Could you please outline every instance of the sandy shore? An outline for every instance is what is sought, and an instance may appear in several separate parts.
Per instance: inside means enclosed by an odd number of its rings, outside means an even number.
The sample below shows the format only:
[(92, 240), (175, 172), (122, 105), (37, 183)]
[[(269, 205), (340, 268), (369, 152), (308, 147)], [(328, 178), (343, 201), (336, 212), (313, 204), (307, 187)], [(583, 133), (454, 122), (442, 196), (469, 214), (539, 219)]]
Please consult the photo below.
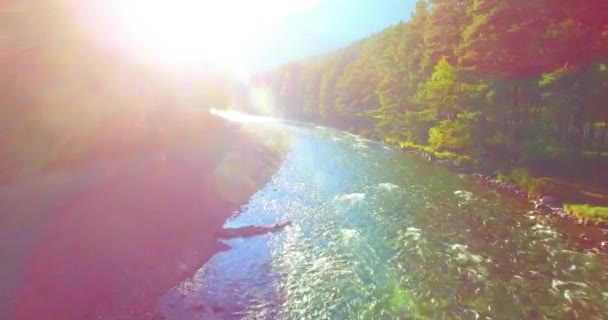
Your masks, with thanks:
[(116, 159), (64, 171), (32, 176), (29, 181), (1, 188), (0, 210), (16, 214), (6, 215), (2, 225), (2, 260), (5, 264), (0, 271), (0, 278), (4, 283), (0, 296), (0, 319), (146, 319), (159, 317), (153, 311), (159, 296), (168, 289), (191, 275), (216, 253), (226, 248), (214, 237), (227, 218), (270, 178), (280, 162), (280, 153), (271, 146), (246, 139), (237, 141), (210, 160), (207, 146), (180, 147)]

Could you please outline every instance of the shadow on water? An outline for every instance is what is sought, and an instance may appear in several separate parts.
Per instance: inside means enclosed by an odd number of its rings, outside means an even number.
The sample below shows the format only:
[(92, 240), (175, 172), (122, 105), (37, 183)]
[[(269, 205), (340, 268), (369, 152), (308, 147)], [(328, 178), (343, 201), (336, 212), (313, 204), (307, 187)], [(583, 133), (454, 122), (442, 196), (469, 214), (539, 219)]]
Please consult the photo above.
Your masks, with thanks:
[[(608, 264), (594, 252), (576, 252), (575, 245), (541, 217), (532, 214), (526, 204), (515, 202), (440, 167), (433, 166), (358, 136), (321, 127), (290, 126), (293, 133), (292, 148), (272, 181), (252, 197), (247, 205), (224, 225), (231, 230), (246, 230), (248, 237), (230, 237), (224, 241), (232, 248), (216, 255), (193, 276), (165, 294), (160, 301), (162, 312), (169, 319), (540, 319), (599, 319), (608, 317)], [(270, 231), (249, 226), (281, 226)]]
[(221, 239), (240, 238), (251, 237), (264, 234), (281, 231), (292, 224), (291, 222), (283, 222), (285, 223), (280, 223), (270, 226), (248, 226), (236, 228), (225, 228), (216, 233), (216, 236)]

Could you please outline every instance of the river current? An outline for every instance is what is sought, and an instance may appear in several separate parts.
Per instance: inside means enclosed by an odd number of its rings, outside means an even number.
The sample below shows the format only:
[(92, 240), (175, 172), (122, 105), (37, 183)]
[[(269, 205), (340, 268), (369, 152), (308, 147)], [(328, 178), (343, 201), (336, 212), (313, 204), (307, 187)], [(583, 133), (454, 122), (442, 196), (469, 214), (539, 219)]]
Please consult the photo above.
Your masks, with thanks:
[(592, 252), (581, 251), (550, 222), (530, 211), (531, 207), (483, 187), (469, 178), (353, 134), (322, 127), (276, 123), (291, 135), (291, 146), (280, 168), (271, 181), (261, 189), (226, 223), (226, 227), (261, 226), (292, 222), (281, 231), (252, 237), (225, 240), (231, 248), (216, 255), (193, 276), (166, 293), (160, 300), (161, 311), (169, 319), (608, 319), (608, 264), (604, 257)]

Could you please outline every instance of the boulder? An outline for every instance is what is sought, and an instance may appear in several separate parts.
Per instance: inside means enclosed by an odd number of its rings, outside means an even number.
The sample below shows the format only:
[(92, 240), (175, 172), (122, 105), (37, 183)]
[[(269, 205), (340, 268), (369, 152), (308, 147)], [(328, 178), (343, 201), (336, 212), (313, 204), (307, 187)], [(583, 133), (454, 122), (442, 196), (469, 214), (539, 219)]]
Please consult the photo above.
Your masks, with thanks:
[(540, 201), (536, 201), (538, 202), (535, 202), (535, 206), (534, 206), (537, 211), (542, 213), (546, 213), (550, 212), (550, 208), (545, 205), (543, 205)]
[(583, 243), (588, 244), (592, 243), (593, 240), (586, 234), (582, 233), (583, 234), (580, 234), (579, 238)]
[(556, 197), (552, 196), (543, 196), (543, 197), (539, 199), (539, 203), (544, 206), (551, 208), (560, 208), (562, 207), (562, 203), (560, 199)]

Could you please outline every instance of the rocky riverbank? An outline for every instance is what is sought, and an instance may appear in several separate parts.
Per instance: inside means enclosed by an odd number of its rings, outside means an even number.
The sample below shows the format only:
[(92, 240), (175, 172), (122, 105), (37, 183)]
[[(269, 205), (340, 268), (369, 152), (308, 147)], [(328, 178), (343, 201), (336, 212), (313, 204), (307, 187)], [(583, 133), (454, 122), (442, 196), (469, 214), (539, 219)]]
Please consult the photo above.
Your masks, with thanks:
[(608, 224), (604, 223), (597, 223), (580, 220), (565, 210), (563, 204), (562, 200), (555, 196), (548, 194), (530, 194), (521, 187), (515, 183), (506, 181), (501, 181), (496, 174), (488, 172), (480, 172), (471, 166), (463, 165), (447, 159), (437, 159), (433, 154), (417, 149), (399, 147), (403, 151), (417, 155), (429, 162), (443, 166), (466, 177), (473, 179), (477, 182), (511, 197), (530, 203), (533, 211), (540, 215), (547, 217), (563, 227), (569, 235), (577, 241), (583, 250), (591, 250), (604, 253), (608, 256)]

